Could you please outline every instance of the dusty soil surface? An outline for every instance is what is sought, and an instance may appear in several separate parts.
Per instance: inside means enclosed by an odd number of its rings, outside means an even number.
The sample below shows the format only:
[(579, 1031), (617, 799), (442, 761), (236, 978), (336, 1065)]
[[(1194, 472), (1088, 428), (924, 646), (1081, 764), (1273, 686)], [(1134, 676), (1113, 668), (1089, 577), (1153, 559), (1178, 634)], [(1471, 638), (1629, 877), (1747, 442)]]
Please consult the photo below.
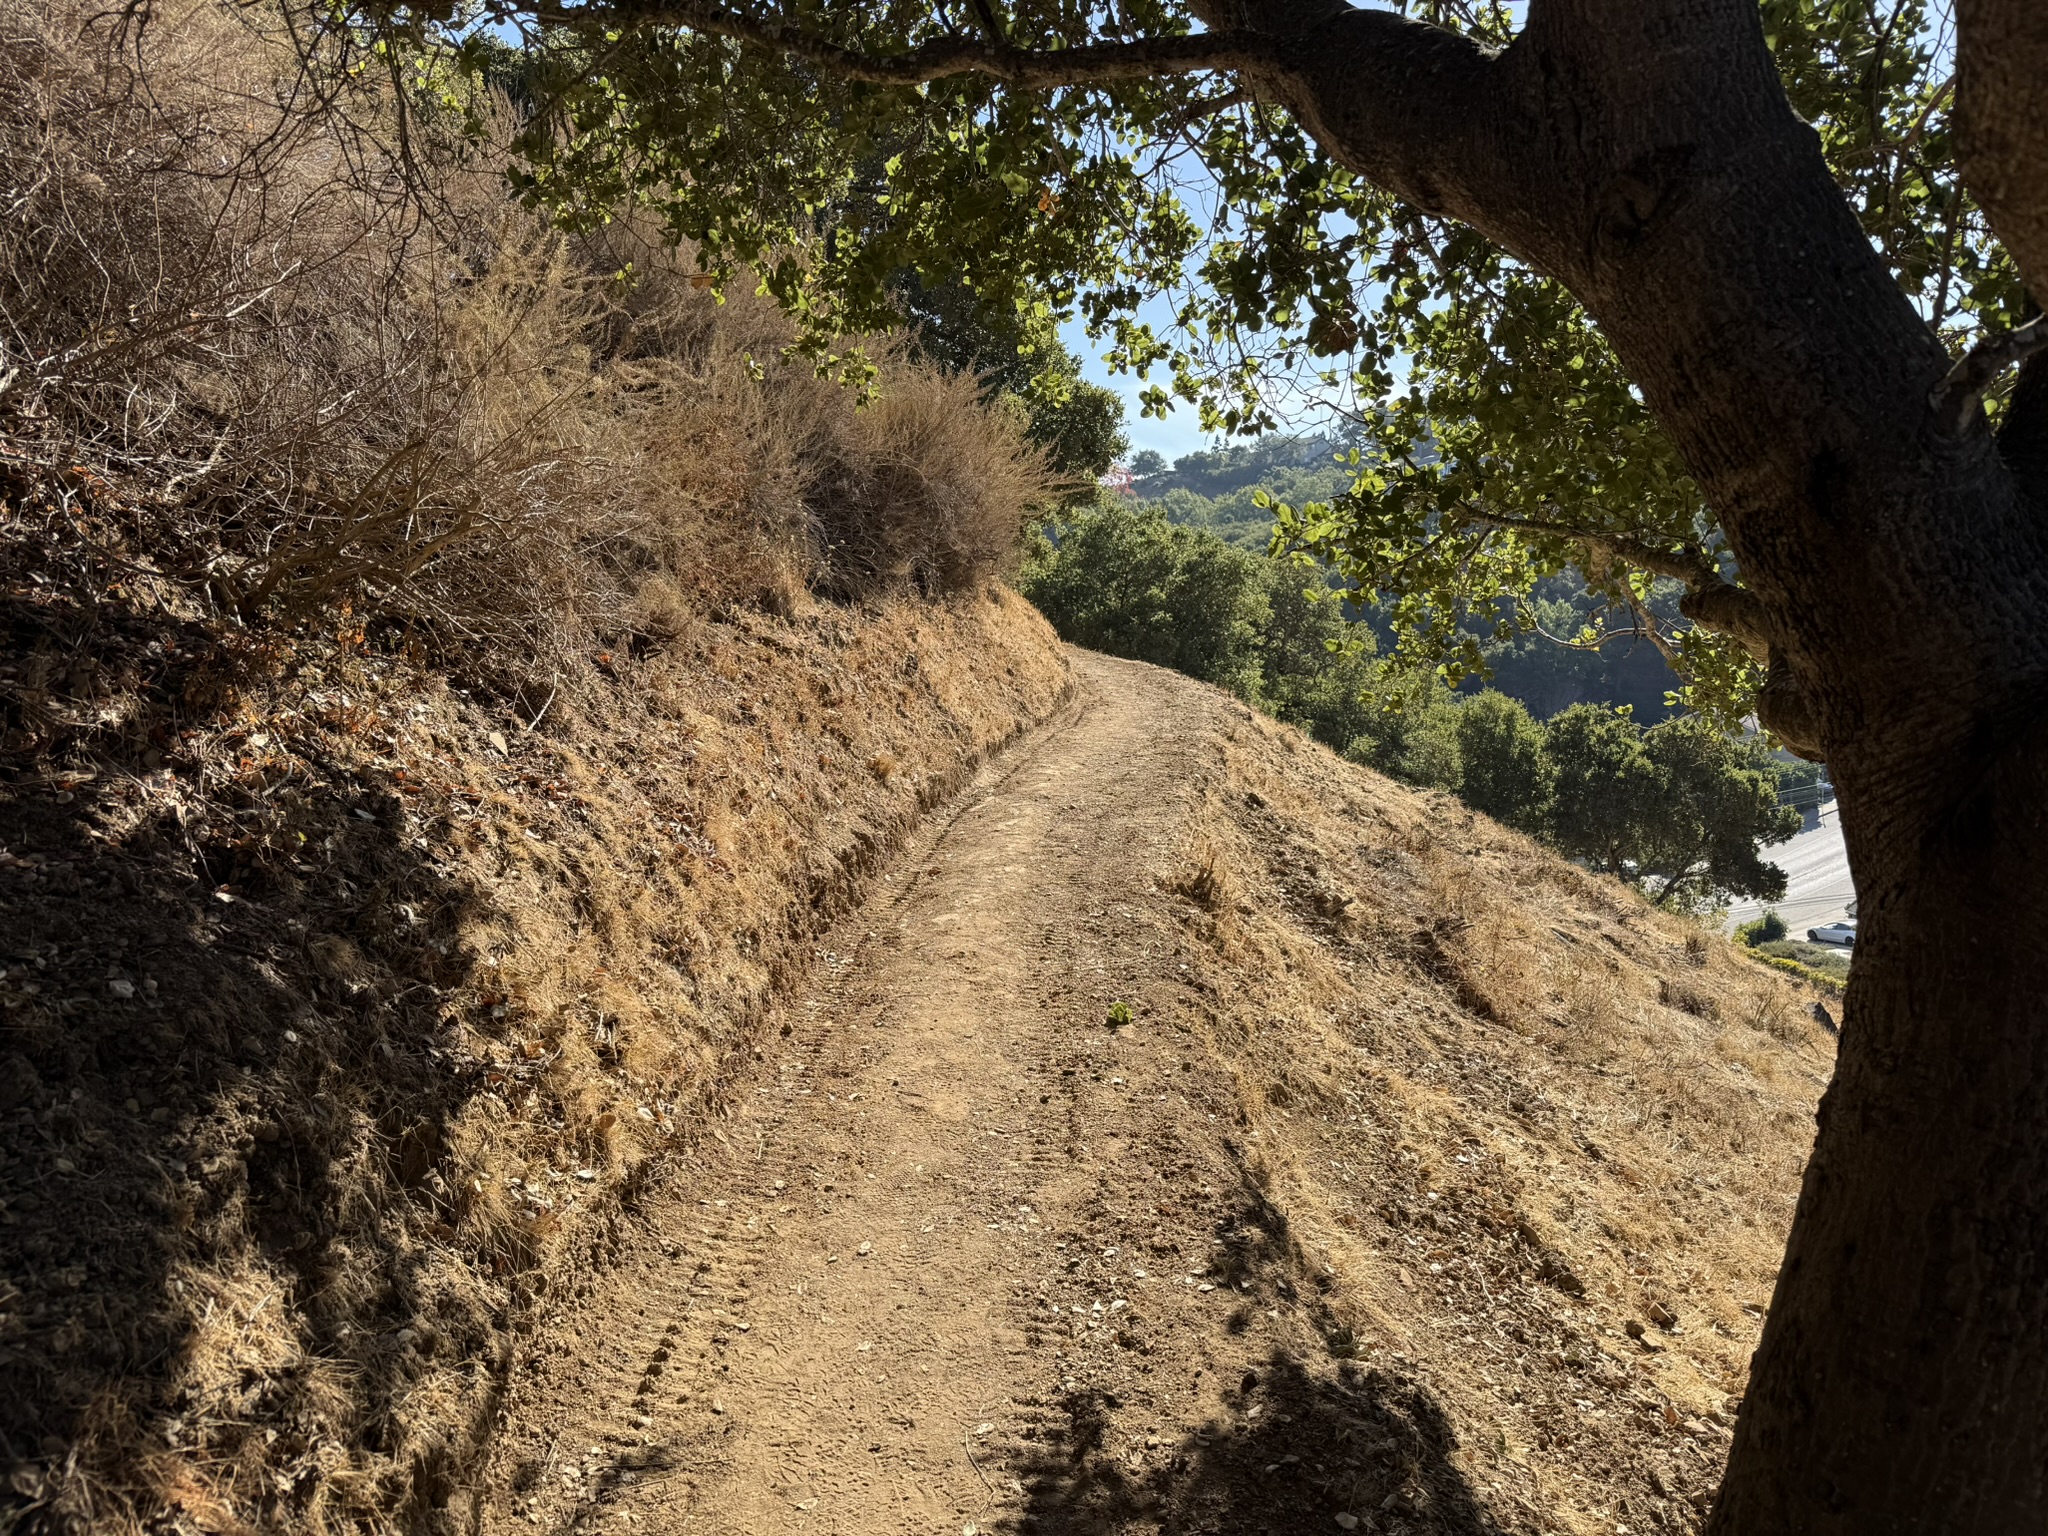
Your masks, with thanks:
[(0, 1531), (36, 1534), (452, 1531), (537, 1297), (608, 1257), (621, 1202), (664, 1180), (672, 1153), (700, 1135), (826, 929), (993, 751), (1062, 707), (1069, 668), (1047, 624), (1015, 594), (995, 587), (946, 602), (811, 603), (790, 618), (742, 608), (577, 677), (536, 730), (514, 701), (374, 650), (254, 633), (235, 651), (199, 626), (102, 612), (67, 674), (58, 615), (0, 593), (0, 749)]
[[(1599, 1191), (1619, 1172), (1611, 1205), (1663, 1206), (1552, 1080), (1557, 1048), (1498, 1027), (1505, 1011), (1590, 1007), (1525, 976), (1499, 1005), (1460, 936), (1480, 921), (1468, 889), (1492, 878), (1536, 912), (1552, 880), (1583, 904), (1568, 917), (1619, 955), (1704, 967), (1682, 934), (1635, 929), (1640, 908), (1511, 836), (1349, 768), (1215, 693), (1154, 669), (1076, 653), (1077, 698), (1062, 717), (989, 767), (818, 951), (815, 974), (772, 1025), (706, 1152), (645, 1206), (616, 1266), (564, 1297), (516, 1373), (480, 1511), (485, 1531), (1154, 1532), (1692, 1530), (1714, 1476), (1757, 1302), (1758, 1279), (1708, 1242), (1643, 1236), (1600, 1214)], [(1386, 921), (1370, 922), (1303, 832), (1272, 822), (1273, 774), (1315, 775), (1322, 816), (1378, 874)], [(1765, 1255), (1781, 1235), (1805, 1134), (1795, 1128), (1750, 1211), (1677, 1209), (1679, 1233), (1745, 1228)], [(1599, 1167), (1549, 1169), (1519, 1215), (1513, 1156), (1486, 1141), (1513, 1113), (1501, 1140), (1551, 1138)], [(1464, 828), (1451, 875), (1457, 918), (1408, 916), (1385, 892), (1442, 907), (1426, 818)], [(1676, 982), (1633, 1028), (1705, 1025), (1719, 1005)], [(1758, 1034), (1771, 1052), (1806, 1052), (1781, 1099), (1810, 1106), (1819, 1051)], [(1703, 1315), (1652, 1273), (1693, 1260), (1685, 1281), (1723, 1293)], [(1240, 826), (1259, 822), (1269, 870), (1232, 869)], [(1670, 1337), (1621, 1323), (1656, 1294), (1672, 1302)], [(1730, 1110), (1696, 1096), (1689, 1118), (1722, 1128)], [(1259, 1038), (1257, 1014), (1314, 1021)], [(1626, 994), (1623, 960), (1603, 959), (1602, 985)], [(1488, 870), (1481, 855), (1520, 860), (1535, 876)], [(1475, 1032), (1501, 1041), (1493, 1062), (1470, 1056)], [(1738, 1095), (1777, 1069), (1751, 1056)], [(1583, 1226), (1587, 1239), (1568, 1264), (1556, 1244)], [(1549, 949), (1581, 941), (1552, 926)]]

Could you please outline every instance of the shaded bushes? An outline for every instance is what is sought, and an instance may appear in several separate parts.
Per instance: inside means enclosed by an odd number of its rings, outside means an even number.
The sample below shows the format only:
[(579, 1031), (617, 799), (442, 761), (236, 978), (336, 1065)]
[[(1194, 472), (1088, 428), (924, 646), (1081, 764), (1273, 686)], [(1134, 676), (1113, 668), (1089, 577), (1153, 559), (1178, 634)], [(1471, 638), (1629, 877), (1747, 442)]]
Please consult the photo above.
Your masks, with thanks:
[(1739, 942), (1752, 948), (1785, 940), (1788, 931), (1785, 922), (1775, 909), (1768, 909), (1757, 919), (1737, 926), (1734, 935)]

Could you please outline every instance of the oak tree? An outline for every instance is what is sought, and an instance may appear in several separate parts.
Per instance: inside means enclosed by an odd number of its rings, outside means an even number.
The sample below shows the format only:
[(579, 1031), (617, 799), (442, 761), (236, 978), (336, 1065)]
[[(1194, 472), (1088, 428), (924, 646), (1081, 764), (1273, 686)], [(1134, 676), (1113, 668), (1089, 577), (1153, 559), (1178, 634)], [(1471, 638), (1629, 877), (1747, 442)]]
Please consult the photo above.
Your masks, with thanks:
[[(1221, 427), (1256, 427), (1275, 415), (1273, 388), (1349, 391), (1370, 432), (1349, 497), (1281, 512), (1284, 536), (1335, 558), (1398, 612), (1407, 648), (1459, 665), (1461, 614), (1571, 563), (1630, 614), (1655, 576), (1684, 583), (1679, 631), (1639, 618), (1687, 671), (1698, 707), (1758, 714), (1786, 745), (1830, 763), (1863, 912), (1841, 1052), (1711, 1528), (1720, 1532), (2016, 1531), (2048, 1528), (2048, 683), (2048, 331), (2029, 302), (2048, 299), (2048, 5), (2015, 0), (1411, 0), (1406, 14), (1333, 0), (615, 0), (432, 0), (345, 16), (351, 37), (402, 33), (470, 60), (513, 29), (536, 59), (523, 186), (566, 219), (595, 219), (624, 197), (658, 208), (718, 281), (751, 268), (796, 317), (819, 365), (859, 369), (842, 339), (889, 316), (892, 277), (907, 268), (1033, 315), (1078, 308), (1131, 367), (1149, 367)], [(1137, 306), (1168, 293), (1178, 328), (1154, 332)]]

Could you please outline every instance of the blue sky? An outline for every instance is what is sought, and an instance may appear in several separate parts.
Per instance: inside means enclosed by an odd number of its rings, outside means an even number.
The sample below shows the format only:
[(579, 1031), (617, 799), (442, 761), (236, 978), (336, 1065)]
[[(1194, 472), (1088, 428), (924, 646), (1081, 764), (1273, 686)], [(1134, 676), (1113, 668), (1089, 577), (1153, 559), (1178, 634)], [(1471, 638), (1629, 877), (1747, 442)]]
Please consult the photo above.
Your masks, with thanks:
[[(1126, 401), (1126, 426), (1133, 454), (1146, 449), (1156, 450), (1169, 461), (1210, 446), (1200, 429), (1195, 409), (1182, 403), (1165, 421), (1141, 418), (1137, 396), (1143, 382), (1130, 375), (1112, 373), (1099, 356), (1105, 344), (1091, 343), (1081, 322), (1075, 319), (1062, 328), (1062, 339), (1081, 361), (1084, 378), (1114, 391)], [(1161, 305), (1162, 315), (1145, 315), (1157, 326), (1163, 326), (1166, 306)], [(1164, 383), (1163, 371), (1155, 371), (1153, 382)]]

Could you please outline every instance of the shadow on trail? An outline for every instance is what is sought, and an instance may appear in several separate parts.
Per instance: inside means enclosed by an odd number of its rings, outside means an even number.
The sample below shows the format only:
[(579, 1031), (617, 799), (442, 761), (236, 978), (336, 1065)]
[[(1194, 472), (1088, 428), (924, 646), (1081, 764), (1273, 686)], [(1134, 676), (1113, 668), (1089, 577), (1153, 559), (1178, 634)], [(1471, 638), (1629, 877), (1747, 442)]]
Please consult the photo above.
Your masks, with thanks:
[(1499, 1531), (1450, 1457), (1457, 1443), (1445, 1414), (1427, 1391), (1380, 1371), (1341, 1366), (1332, 1377), (1319, 1376), (1285, 1353), (1276, 1352), (1226, 1394), (1230, 1417), (1186, 1438), (1164, 1465), (1133, 1471), (1106, 1441), (1114, 1402), (1097, 1393), (1076, 1393), (1065, 1399), (1066, 1437), (1019, 1471), (1026, 1487), (1026, 1509), (1017, 1529), (1039, 1536), (1106, 1536), (1135, 1528), (1156, 1528), (1183, 1536), (1244, 1536), (1347, 1529), (1393, 1536), (1499, 1536)]
[[(1427, 1389), (1386, 1371), (1320, 1356), (1312, 1363), (1277, 1348), (1223, 1391), (1223, 1412), (1172, 1447), (1148, 1446), (1142, 1457), (1117, 1425), (1118, 1398), (1103, 1390), (1070, 1393), (1057, 1404), (1054, 1439), (1041, 1429), (1041, 1449), (1015, 1470), (1025, 1489), (1025, 1508), (1014, 1529), (1037, 1536), (1165, 1536), (1274, 1536), (1349, 1530), (1379, 1536), (1502, 1536), (1452, 1456), (1459, 1444), (1447, 1415)], [(1297, 1246), (1284, 1211), (1269, 1197), (1238, 1145), (1223, 1143), (1243, 1174), (1235, 1198), (1212, 1226), (1209, 1277), (1239, 1300), (1221, 1326), (1242, 1336), (1259, 1313), (1282, 1306), (1303, 1310), (1341, 1355), (1353, 1342), (1327, 1308), (1324, 1279)]]

